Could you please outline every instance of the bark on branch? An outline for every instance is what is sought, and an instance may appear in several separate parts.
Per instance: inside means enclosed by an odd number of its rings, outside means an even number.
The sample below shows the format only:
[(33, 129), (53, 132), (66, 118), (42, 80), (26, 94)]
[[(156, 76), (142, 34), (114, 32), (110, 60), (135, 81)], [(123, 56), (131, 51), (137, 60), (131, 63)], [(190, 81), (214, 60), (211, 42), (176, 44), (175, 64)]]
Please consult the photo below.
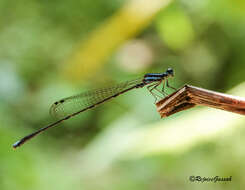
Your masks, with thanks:
[(162, 118), (184, 110), (189, 109), (197, 105), (207, 106), (232, 112), (240, 114), (245, 115), (245, 98), (234, 96), (205, 89), (189, 85), (186, 85), (156, 103), (157, 109), (157, 110), (160, 114)]

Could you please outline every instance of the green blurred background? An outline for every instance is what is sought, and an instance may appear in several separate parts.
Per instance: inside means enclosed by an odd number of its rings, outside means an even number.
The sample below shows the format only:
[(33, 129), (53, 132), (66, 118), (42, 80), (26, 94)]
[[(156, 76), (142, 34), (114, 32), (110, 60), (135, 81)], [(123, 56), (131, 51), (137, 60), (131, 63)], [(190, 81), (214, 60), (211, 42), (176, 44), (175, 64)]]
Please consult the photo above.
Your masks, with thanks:
[[(133, 79), (148, 72), (162, 72), (171, 66), (175, 71), (175, 78), (170, 80), (171, 85), (179, 89), (185, 83), (245, 97), (245, 25), (245, 3), (241, 0), (181, 0), (177, 1), (165, 0), (127, 0), (33, 1), (29, 0), (15, 1), (1, 0), (0, 5), (0, 190), (83, 189), (89, 190), (108, 189), (156, 190), (163, 189), (244, 189), (245, 153), (244, 149), (245, 139), (245, 118), (235, 114), (209, 108), (198, 107), (163, 119), (157, 113), (153, 98), (146, 89), (134, 90), (112, 101), (80, 115), (40, 135), (16, 150), (11, 147), (14, 142), (29, 133), (56, 120), (47, 114), (50, 106), (56, 100), (108, 83), (113, 83)], [(189, 176), (215, 177), (232, 177), (232, 182), (189, 182)]]

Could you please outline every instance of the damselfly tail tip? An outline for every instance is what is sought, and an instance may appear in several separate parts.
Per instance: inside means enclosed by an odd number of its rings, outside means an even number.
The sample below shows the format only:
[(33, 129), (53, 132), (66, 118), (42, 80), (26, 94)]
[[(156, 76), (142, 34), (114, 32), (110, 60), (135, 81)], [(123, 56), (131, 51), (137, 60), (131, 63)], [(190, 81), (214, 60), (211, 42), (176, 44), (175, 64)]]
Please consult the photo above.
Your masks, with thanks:
[(19, 146), (20, 146), (20, 141), (18, 141), (16, 142), (11, 146), (15, 149)]

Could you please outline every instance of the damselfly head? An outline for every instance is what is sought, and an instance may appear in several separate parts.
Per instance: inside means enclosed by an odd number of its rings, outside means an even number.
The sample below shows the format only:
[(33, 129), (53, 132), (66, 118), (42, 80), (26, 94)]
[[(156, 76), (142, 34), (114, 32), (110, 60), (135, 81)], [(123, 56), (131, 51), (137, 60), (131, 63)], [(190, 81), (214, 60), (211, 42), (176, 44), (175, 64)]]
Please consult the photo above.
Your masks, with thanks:
[(168, 68), (166, 71), (167, 74), (172, 77), (174, 76), (174, 72), (172, 68)]

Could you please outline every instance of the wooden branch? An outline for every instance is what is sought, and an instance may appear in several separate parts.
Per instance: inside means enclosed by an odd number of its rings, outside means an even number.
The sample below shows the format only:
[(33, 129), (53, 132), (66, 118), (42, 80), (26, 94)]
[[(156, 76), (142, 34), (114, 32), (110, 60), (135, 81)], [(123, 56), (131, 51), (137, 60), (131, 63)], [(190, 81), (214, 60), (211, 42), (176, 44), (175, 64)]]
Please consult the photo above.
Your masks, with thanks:
[(189, 109), (197, 105), (207, 106), (232, 112), (237, 113), (243, 115), (245, 115), (245, 98), (229, 95), (226, 94), (208, 90), (189, 85), (184, 86), (168, 96), (156, 103), (157, 109), (157, 110), (160, 114), (162, 118), (184, 110)]

